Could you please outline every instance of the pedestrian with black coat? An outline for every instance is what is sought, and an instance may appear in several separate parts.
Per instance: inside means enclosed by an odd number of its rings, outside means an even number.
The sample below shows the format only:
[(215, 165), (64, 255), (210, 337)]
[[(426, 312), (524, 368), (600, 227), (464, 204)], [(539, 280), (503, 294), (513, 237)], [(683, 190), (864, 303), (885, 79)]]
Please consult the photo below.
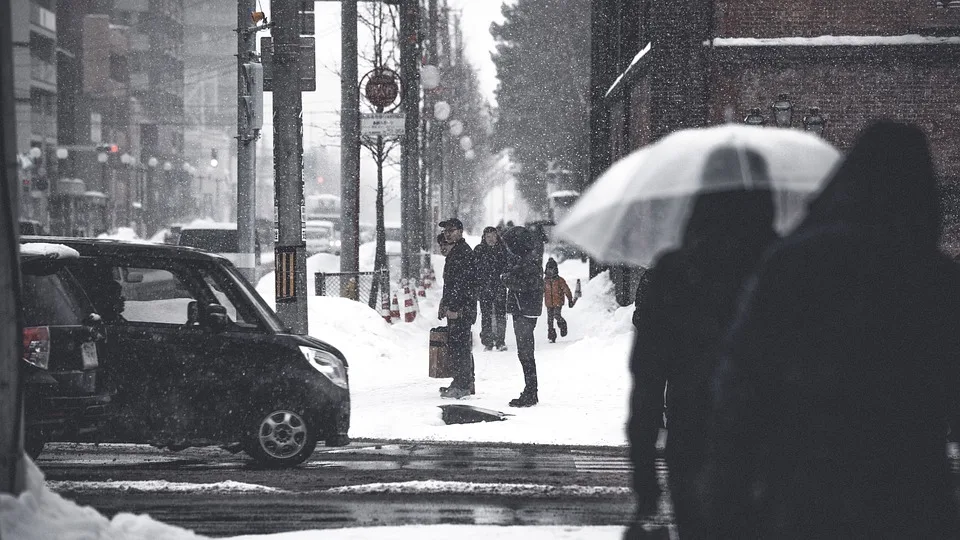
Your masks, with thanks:
[(517, 345), (518, 358), (523, 371), (525, 386), (519, 397), (510, 401), (509, 405), (513, 407), (528, 407), (538, 404), (538, 386), (535, 355), (535, 344), (534, 331), (538, 318), (542, 312), (542, 301), (544, 290), (544, 282), (541, 270), (542, 254), (538, 245), (539, 241), (530, 231), (522, 227), (512, 227), (504, 232), (502, 238), (505, 248), (516, 258), (501, 278), (507, 289), (507, 302), (506, 311), (512, 316)]
[[(669, 471), (669, 485), (679, 537), (685, 539), (709, 537), (699, 517), (697, 478), (701, 469), (712, 400), (710, 385), (716, 365), (716, 352), (726, 327), (734, 319), (737, 295), (766, 248), (776, 239), (773, 202), (770, 190), (755, 188), (701, 194), (695, 199), (679, 248), (661, 255), (645, 276), (634, 319), (637, 326), (630, 367), (634, 381), (628, 430), (631, 457), (634, 467), (633, 486), (638, 500), (637, 521), (627, 532), (626, 539), (641, 538), (640, 521), (656, 514), (660, 490), (656, 474), (657, 440), (666, 415), (668, 434), (665, 456)], [(715, 150), (707, 159), (705, 186), (712, 181), (737, 184), (747, 177), (759, 185), (770, 185), (767, 163), (758, 153), (730, 146)]]
[(474, 249), (477, 259), (478, 295), (481, 319), (481, 329), (480, 336), (481, 342), (487, 351), (495, 348), (500, 351), (505, 351), (506, 301), (506, 289), (499, 276), (506, 271), (510, 256), (501, 242), (499, 233), (495, 227), (485, 227), (482, 240)]
[(475, 393), (475, 377), (472, 353), (472, 326), (476, 320), (477, 296), (477, 282), (476, 278), (477, 266), (475, 254), (463, 238), (463, 224), (458, 218), (451, 218), (439, 223), (448, 244), (452, 244), (446, 257), (443, 274), (444, 284), (438, 317), (447, 319), (448, 332), (447, 343), (449, 356), (454, 366), (454, 377), (450, 386), (441, 388), (441, 396), (459, 399), (467, 395)]
[(882, 121), (863, 131), (820, 195), (811, 204), (805, 221), (766, 256), (741, 300), (738, 317), (722, 347), (716, 389), (716, 408), (706, 487), (709, 516), (717, 537), (788, 538), (960, 539), (958, 512), (945, 447), (947, 421), (960, 384), (960, 270), (937, 249), (941, 223), (936, 179), (926, 138), (917, 127)]

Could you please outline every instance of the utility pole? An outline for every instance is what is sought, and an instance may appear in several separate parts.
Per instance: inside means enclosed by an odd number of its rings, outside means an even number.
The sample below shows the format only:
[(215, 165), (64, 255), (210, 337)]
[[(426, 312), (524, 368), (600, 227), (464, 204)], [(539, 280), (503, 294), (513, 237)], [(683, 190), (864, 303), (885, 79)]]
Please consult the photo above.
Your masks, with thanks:
[(281, 0), (272, 3), (273, 29), (273, 74), (272, 82), (274, 118), (275, 209), (277, 228), (275, 254), (277, 315), (297, 334), (308, 333), (304, 199), (301, 144), (302, 130), (302, 104), (300, 70), (300, 2)]
[[(433, 104), (437, 101), (435, 97), (426, 101), (428, 105), (425, 109), (430, 114), (429, 129), (425, 136), (428, 142), (429, 183), (425, 187), (423, 195), (424, 205), (423, 211), (424, 243), (424, 249), (430, 253), (434, 236), (425, 232), (435, 230), (436, 225), (433, 214), (433, 191), (441, 186), (443, 175), (442, 123), (433, 117)], [(429, 62), (437, 67), (441, 74), (441, 82), (444, 70), (439, 57), (438, 38), (439, 14), (438, 5), (439, 0), (429, 0), (428, 9), (428, 54)], [(437, 90), (443, 87), (441, 83)]]
[(256, 62), (255, 28), (250, 28), (250, 24), (257, 22), (251, 16), (255, 11), (255, 0), (238, 0), (237, 53), (238, 79), (237, 128), (237, 223), (240, 258), (238, 266), (246, 278), (254, 284), (257, 277), (255, 252), (256, 218), (256, 152), (255, 143), (262, 125), (262, 115), (263, 76), (262, 65)]
[(419, 277), (418, 237), (419, 209), (419, 145), (418, 141), (419, 131), (420, 86), (419, 75), (419, 0), (403, 0), (400, 7), (401, 69), (401, 78), (404, 82), (402, 101), (405, 113), (405, 131), (403, 140), (401, 162), (401, 278), (406, 279), (415, 279)]
[[(340, 115), (341, 133), (341, 248), (340, 269), (342, 273), (358, 272), (359, 268), (359, 175), (360, 161), (358, 51), (358, 0), (341, 0), (341, 111)], [(346, 285), (342, 283), (341, 290)]]
[[(0, 493), (19, 495), (24, 486), (22, 435), (23, 431), (22, 397), (19, 384), (19, 371), (22, 354), (22, 330), (20, 326), (20, 292), (18, 228), (16, 224), (18, 197), (21, 186), (18, 180), (16, 138), (16, 121), (2, 121), (0, 125), (0, 158), (2, 165), (0, 172)], [(0, 119), (15, 119), (11, 7), (5, 2), (0, 10)]]

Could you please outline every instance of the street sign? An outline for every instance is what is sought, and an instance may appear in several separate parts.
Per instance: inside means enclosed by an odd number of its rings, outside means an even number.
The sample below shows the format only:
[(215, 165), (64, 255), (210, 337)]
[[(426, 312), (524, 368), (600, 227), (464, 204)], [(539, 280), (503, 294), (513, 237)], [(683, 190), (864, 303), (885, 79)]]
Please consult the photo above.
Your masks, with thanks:
[(405, 114), (401, 113), (368, 113), (361, 116), (361, 134), (365, 136), (400, 136), (404, 134), (405, 124)]

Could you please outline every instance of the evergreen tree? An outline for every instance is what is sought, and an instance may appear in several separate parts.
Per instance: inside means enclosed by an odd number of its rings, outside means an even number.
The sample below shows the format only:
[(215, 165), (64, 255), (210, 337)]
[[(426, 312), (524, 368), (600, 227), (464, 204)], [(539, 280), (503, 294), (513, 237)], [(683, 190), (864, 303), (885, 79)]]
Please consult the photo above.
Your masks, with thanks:
[(572, 185), (560, 187), (578, 188), (586, 176), (589, 145), (589, 113), (588, 108), (590, 61), (589, 30), (590, 0), (516, 0), (515, 4), (501, 7), (505, 22), (492, 25), (491, 32), (497, 44), (493, 59), (498, 71), (499, 84), (497, 89), (498, 113), (495, 135), (495, 149), (512, 148), (513, 158), (521, 168), (517, 176), (520, 193), (535, 211), (544, 212), (547, 208), (546, 173), (548, 162), (555, 162), (555, 166), (572, 171)]

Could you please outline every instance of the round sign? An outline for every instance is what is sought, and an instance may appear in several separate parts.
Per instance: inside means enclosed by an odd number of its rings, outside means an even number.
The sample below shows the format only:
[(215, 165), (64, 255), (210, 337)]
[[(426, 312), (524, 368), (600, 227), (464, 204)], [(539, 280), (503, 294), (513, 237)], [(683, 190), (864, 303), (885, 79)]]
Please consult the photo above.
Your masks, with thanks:
[(393, 104), (399, 94), (399, 87), (392, 71), (377, 71), (370, 75), (365, 86), (365, 94), (370, 103), (374, 106), (380, 108), (385, 108)]

